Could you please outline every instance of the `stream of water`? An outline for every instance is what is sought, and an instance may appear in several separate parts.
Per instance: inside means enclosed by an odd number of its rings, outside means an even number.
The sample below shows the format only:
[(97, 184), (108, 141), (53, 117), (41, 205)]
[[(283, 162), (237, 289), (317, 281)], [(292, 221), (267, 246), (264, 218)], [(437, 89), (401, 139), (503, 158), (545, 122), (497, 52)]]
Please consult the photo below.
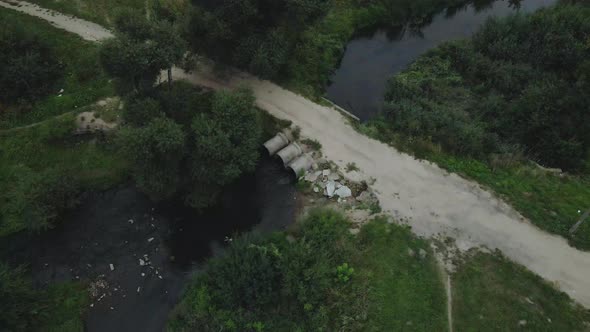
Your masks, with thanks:
[(497, 0), (482, 8), (471, 4), (459, 9), (447, 10), (433, 17), (431, 23), (415, 32), (411, 29), (403, 28), (395, 33), (384, 30), (378, 30), (368, 35), (360, 36), (349, 43), (339, 69), (334, 73), (327, 91), (327, 98), (356, 115), (364, 122), (379, 113), (382, 105), (387, 82), (391, 76), (404, 70), (421, 55), (444, 42), (457, 39), (466, 38), (474, 34), (487, 19), (493, 16), (502, 17), (516, 12), (527, 13), (554, 4), (557, 0), (523, 0), (518, 7), (512, 5), (506, 0)]
[(13, 241), (12, 263), (30, 265), (34, 281), (39, 287), (58, 282), (79, 280), (88, 283), (95, 290), (85, 318), (86, 331), (162, 331), (171, 310), (178, 301), (190, 276), (198, 271), (206, 259), (219, 253), (236, 234), (251, 231), (264, 233), (283, 229), (295, 221), (296, 193), (293, 179), (279, 161), (266, 157), (261, 160), (255, 172), (243, 176), (221, 194), (216, 205), (200, 213), (184, 206), (182, 200), (161, 204), (154, 204), (134, 187), (129, 185), (99, 193), (86, 194), (81, 205), (70, 214), (57, 228), (37, 236), (23, 236)]

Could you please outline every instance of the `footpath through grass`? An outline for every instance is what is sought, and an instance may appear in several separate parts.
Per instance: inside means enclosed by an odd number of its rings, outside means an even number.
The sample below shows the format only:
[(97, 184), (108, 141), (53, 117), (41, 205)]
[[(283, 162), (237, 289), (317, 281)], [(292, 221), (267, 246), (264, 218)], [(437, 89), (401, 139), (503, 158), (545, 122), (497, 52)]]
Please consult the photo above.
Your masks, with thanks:
[(463, 332), (498, 331), (515, 331), (519, 330), (534, 331), (590, 331), (590, 311), (572, 302), (566, 294), (557, 290), (543, 279), (522, 267), (509, 261), (499, 254), (492, 254), (476, 253), (462, 264), (454, 275), (452, 284), (453, 294), (453, 312), (454, 330)]
[(92, 103), (104, 97), (114, 95), (114, 87), (102, 70), (98, 58), (98, 45), (84, 40), (74, 35), (54, 27), (40, 19), (16, 12), (10, 9), (0, 8), (0, 20), (9, 22), (16, 26), (24, 26), (42, 40), (50, 42), (57, 57), (64, 67), (64, 76), (56, 83), (54, 93), (32, 103), (23, 103), (6, 107), (6, 105), (0, 106), (0, 129), (6, 129), (26, 125), (44, 120), (63, 113), (69, 112)]
[(69, 14), (86, 20), (95, 22), (106, 27), (112, 27), (115, 14), (120, 10), (126, 8), (139, 11), (145, 11), (146, 1), (142, 0), (31, 0), (32, 3), (35, 3), (43, 7), (57, 11), (65, 14)]

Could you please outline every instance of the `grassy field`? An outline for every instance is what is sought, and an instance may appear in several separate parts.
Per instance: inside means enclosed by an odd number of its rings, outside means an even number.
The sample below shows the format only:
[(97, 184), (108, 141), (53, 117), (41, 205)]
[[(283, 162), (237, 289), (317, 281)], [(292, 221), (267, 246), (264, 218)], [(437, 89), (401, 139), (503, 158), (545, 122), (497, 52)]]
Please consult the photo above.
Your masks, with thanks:
[[(368, 298), (369, 308), (369, 314), (364, 331), (448, 331), (448, 326), (446, 306), (446, 297), (440, 273), (433, 255), (430, 249), (429, 242), (415, 237), (409, 229), (381, 221), (374, 221), (364, 226), (358, 238), (360, 249), (356, 258), (360, 273), (367, 277), (370, 290)], [(423, 259), (420, 255), (420, 250), (424, 250), (427, 254)], [(412, 249), (413, 255), (408, 251)]]
[[(98, 45), (84, 41), (78, 37), (53, 27), (45, 21), (7, 9), (0, 8), (0, 20), (5, 20), (15, 25), (25, 26), (42, 40), (51, 40), (57, 57), (65, 67), (63, 79), (56, 84), (56, 92), (30, 105), (10, 106), (0, 114), (0, 129), (4, 129), (31, 124), (64, 113), (74, 110), (94, 102), (106, 96), (113, 95), (115, 90), (102, 70), (98, 60)], [(58, 92), (63, 89), (63, 94)]]
[(134, 10), (145, 11), (147, 1), (143, 0), (32, 0), (31, 2), (35, 3), (43, 7), (55, 10), (63, 13), (68, 14), (91, 21), (92, 21), (107, 27), (112, 27), (112, 21), (115, 14), (120, 10), (124, 8), (128, 8)]
[(580, 306), (573, 303), (566, 294), (559, 291), (536, 275), (522, 267), (510, 262), (499, 254), (490, 254), (478, 253), (466, 260), (453, 277), (453, 300), (454, 330), (463, 332), (488, 331), (513, 331), (517, 330), (538, 331), (588, 331), (590, 327), (590, 312)]

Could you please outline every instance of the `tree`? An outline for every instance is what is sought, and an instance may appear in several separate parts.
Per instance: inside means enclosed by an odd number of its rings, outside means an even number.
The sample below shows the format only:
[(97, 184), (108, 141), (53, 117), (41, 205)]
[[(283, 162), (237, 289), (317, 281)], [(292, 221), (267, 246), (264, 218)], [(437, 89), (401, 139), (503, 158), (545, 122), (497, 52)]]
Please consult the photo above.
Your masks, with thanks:
[(61, 76), (62, 67), (51, 48), (49, 44), (26, 30), (16, 22), (7, 21), (0, 22), (0, 69), (0, 102), (13, 103), (21, 99), (32, 100), (49, 93), (54, 84)]
[(41, 172), (36, 172), (25, 166), (20, 165), (12, 168), (6, 180), (8, 185), (4, 194), (5, 198), (2, 214), (2, 232), (12, 232), (25, 229), (36, 232), (53, 227), (54, 222), (67, 210), (75, 207), (78, 203), (79, 184), (66, 170), (56, 169), (48, 169)]
[(130, 12), (124, 12), (115, 20), (116, 32), (117, 37), (104, 42), (100, 52), (101, 62), (106, 72), (118, 78), (124, 83), (133, 87), (136, 91), (151, 87), (158, 76), (163, 69), (168, 69), (170, 75), (170, 69), (182, 59), (186, 48), (185, 43), (171, 24), (167, 22), (151, 22), (136, 13)]
[(191, 127), (192, 144), (190, 156), (190, 173), (194, 183), (188, 203), (196, 207), (201, 207), (209, 203), (211, 196), (209, 192), (203, 192), (198, 188), (208, 188), (214, 190), (230, 183), (246, 172), (252, 171), (255, 167), (258, 159), (258, 148), (261, 132), (261, 128), (254, 104), (254, 97), (250, 91), (241, 89), (235, 92), (218, 92), (214, 95), (210, 112), (197, 114), (193, 120)]
[(185, 155), (185, 135), (180, 125), (165, 117), (158, 117), (151, 120), (147, 126), (139, 128), (127, 128), (121, 131), (119, 139), (124, 153), (132, 160), (133, 175), (139, 188), (155, 200), (161, 200), (169, 198), (177, 192), (181, 181), (180, 175), (180, 167)]

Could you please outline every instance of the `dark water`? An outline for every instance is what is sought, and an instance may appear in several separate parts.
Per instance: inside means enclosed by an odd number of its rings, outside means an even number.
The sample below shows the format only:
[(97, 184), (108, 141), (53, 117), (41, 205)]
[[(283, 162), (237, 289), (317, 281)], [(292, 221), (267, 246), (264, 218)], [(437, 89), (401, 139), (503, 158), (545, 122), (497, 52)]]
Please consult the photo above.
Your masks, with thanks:
[(376, 115), (380, 110), (382, 103), (387, 81), (392, 75), (404, 70), (417, 58), (429, 50), (446, 41), (470, 37), (491, 16), (503, 17), (518, 11), (526, 13), (554, 4), (557, 0), (525, 0), (520, 3), (520, 8), (516, 8), (507, 1), (500, 0), (492, 2), (483, 8), (470, 5), (460, 9), (446, 11), (435, 16), (430, 24), (416, 31), (412, 29), (402, 29), (394, 33), (383, 30), (379, 30), (367, 36), (363, 36), (351, 41), (348, 45), (340, 67), (332, 77), (332, 83), (327, 90), (327, 98), (355, 114), (364, 121)]
[[(78, 280), (89, 282), (104, 281), (107, 286), (100, 289), (89, 308), (85, 322), (87, 331), (162, 331), (170, 311), (178, 301), (190, 275), (199, 270), (199, 266), (205, 259), (214, 255), (227, 244), (226, 239), (240, 232), (254, 231), (265, 232), (283, 229), (293, 222), (295, 211), (295, 190), (291, 176), (279, 163), (267, 158), (261, 161), (255, 173), (243, 177), (223, 193), (217, 205), (201, 213), (185, 207), (179, 202), (158, 205), (151, 203), (147, 197), (130, 186), (90, 195), (84, 199), (84, 203), (58, 228), (24, 242), (35, 243), (25, 259), (30, 262), (33, 277), (38, 286), (61, 281)], [(141, 267), (139, 258), (149, 263)]]

